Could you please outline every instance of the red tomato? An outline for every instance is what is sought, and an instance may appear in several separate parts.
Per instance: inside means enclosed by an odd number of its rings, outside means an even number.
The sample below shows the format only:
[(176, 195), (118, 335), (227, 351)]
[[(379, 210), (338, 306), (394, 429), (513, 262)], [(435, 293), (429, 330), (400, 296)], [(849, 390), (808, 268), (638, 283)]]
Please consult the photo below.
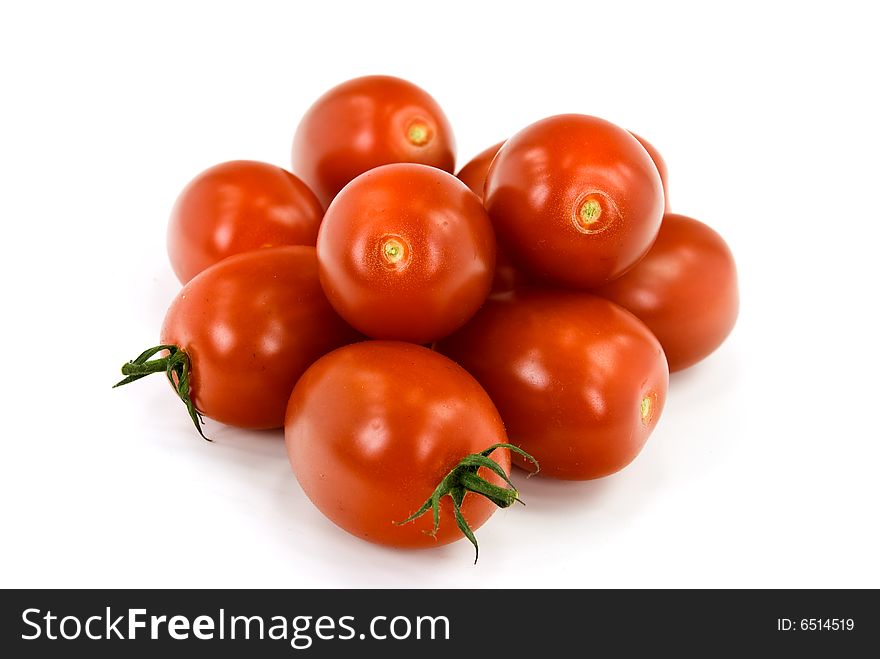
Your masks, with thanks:
[(207, 169), (190, 182), (178, 198), (171, 215), (167, 236), (168, 251), (173, 269), (179, 280), (184, 284), (204, 269), (231, 255), (269, 246), (294, 245), (315, 245), (323, 209), (314, 194), (302, 181), (279, 167), (256, 161), (230, 161)]
[[(496, 154), (504, 142), (502, 141), (482, 151), (464, 166), (455, 176), (465, 184), (482, 200), (485, 178), (490, 165)], [(517, 286), (525, 285), (528, 280), (521, 270), (517, 268), (504, 250), (496, 243), (496, 265), (491, 292), (497, 293), (511, 290)]]
[(664, 348), (671, 371), (677, 371), (697, 363), (718, 348), (731, 331), (737, 319), (739, 302), (736, 269), (732, 254), (725, 242), (716, 232), (701, 222), (681, 215), (667, 214), (664, 218), (657, 240), (645, 258), (624, 276), (594, 292), (625, 307), (641, 319), (657, 337)]
[(496, 263), (491, 290), (492, 294), (504, 293), (515, 289), (516, 287), (528, 285), (529, 281), (528, 277), (519, 267), (518, 269), (504, 249), (496, 245)]
[[(285, 439), (293, 470), (307, 496), (331, 520), (349, 533), (372, 542), (399, 547), (427, 547), (451, 542), (464, 537), (456, 523), (451, 496), (440, 500), (440, 519), (435, 538), (430, 535), (433, 524), (430, 512), (406, 524), (399, 524), (421, 509), (442, 480), (467, 456), (506, 441), (504, 426), (491, 400), (476, 381), (452, 361), (423, 347), (400, 342), (368, 341), (339, 348), (316, 362), (299, 380), (289, 400), (285, 426)], [(470, 492), (464, 496), (460, 511), (471, 529), (476, 529), (492, 515), (496, 503)], [(490, 454), (506, 475), (510, 470), (510, 452), (501, 447)], [(474, 472), (499, 489), (506, 481), (485, 467)], [(516, 499), (515, 491), (507, 490), (507, 506)]]
[(491, 286), (495, 257), (495, 242), (490, 222), (477, 197), (453, 176), (433, 167), (413, 164), (394, 164), (376, 168), (356, 178), (339, 194), (328, 209), (320, 230), (317, 247), (321, 282), (333, 307), (353, 326), (373, 338), (406, 340), (423, 344), (450, 333), (469, 320), (485, 299)]
[(166, 372), (175, 384), (187, 378), (189, 386), (181, 387), (179, 392), (196, 422), (196, 411), (223, 423), (246, 428), (274, 428), (283, 426), (286, 404), (297, 378), (320, 356), (360, 337), (335, 314), (319, 286), (315, 248), (302, 246), (289, 246), (248, 252), (231, 257), (209, 268), (191, 280), (174, 299), (166, 315), (161, 332), (161, 344), (174, 347), (172, 356), (123, 366), (126, 382), (152, 372)]
[(481, 383), (496, 404), (506, 426), (510, 441), (534, 456), (540, 464), (542, 474), (561, 479), (591, 479), (609, 475), (629, 464), (638, 454), (657, 423), (666, 399), (668, 376), (666, 360), (657, 340), (640, 320), (612, 302), (584, 293), (522, 288), (506, 296), (492, 297), (463, 329), (438, 344), (437, 349), (457, 361)]
[(504, 140), (486, 149), (478, 154), (464, 166), (461, 169), (455, 176), (465, 183), (482, 201), (485, 181), (488, 170), (494, 158), (498, 151), (504, 143)]
[(670, 208), (668, 192), (668, 172), (666, 164), (658, 150), (649, 142), (639, 135), (630, 131), (630, 132), (642, 145), (648, 153), (657, 168), (662, 184), (665, 202), (664, 207), (666, 212), (669, 212)]
[(484, 204), (490, 215), (499, 241), (509, 252), (515, 262), (539, 278), (555, 284), (583, 288), (597, 286), (621, 275), (643, 257), (656, 237), (662, 217), (664, 202), (662, 184), (656, 167), (645, 150), (629, 132), (603, 120), (585, 115), (558, 115), (535, 123), (510, 138), (499, 151), (489, 169), (484, 191)]
[(293, 171), (303, 178), (316, 193), (325, 208), (344, 185), (360, 174), (380, 165), (399, 162), (423, 163), (452, 173), (455, 159), (455, 144), (452, 129), (445, 115), (435, 100), (422, 89), (404, 80), (387, 76), (368, 76), (351, 80), (329, 90), (308, 109), (296, 131), (292, 152)]

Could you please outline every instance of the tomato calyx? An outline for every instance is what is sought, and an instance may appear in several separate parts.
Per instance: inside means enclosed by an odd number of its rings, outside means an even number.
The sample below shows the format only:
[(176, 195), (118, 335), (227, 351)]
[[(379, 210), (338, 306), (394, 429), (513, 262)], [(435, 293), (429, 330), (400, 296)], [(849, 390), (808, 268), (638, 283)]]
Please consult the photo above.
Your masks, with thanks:
[(640, 417), (643, 424), (649, 425), (654, 416), (657, 399), (657, 393), (650, 393), (643, 397), (640, 403)]
[(427, 123), (419, 119), (415, 119), (408, 125), (406, 133), (408, 141), (413, 145), (419, 147), (425, 146), (432, 138), (431, 130)]
[(408, 241), (401, 236), (394, 234), (386, 234), (381, 239), (379, 250), (383, 265), (390, 270), (404, 270), (408, 265), (412, 257), (412, 249)]
[[(395, 523), (401, 525), (414, 521), (431, 510), (433, 517), (433, 529), (424, 533), (436, 537), (440, 521), (440, 499), (448, 495), (452, 500), (454, 514), (458, 527), (475, 548), (475, 565), (479, 556), (479, 548), (475, 535), (461, 512), (461, 505), (466, 494), (470, 492), (484, 496), (500, 508), (508, 508), (516, 502), (523, 504), (515, 487), (503, 467), (487, 456), (499, 448), (505, 448), (515, 452), (533, 463), (535, 467), (533, 474), (541, 470), (537, 460), (519, 447), (508, 443), (496, 443), (480, 452), (467, 455), (443, 478), (431, 495), (419, 509), (405, 520)], [(503, 479), (510, 487), (500, 487), (491, 483), (477, 474), (481, 467), (489, 469)]]
[(589, 225), (596, 222), (601, 214), (601, 205), (594, 199), (591, 198), (586, 200), (581, 207), (579, 212), (581, 221), (584, 225)]
[(602, 192), (595, 191), (589, 193), (578, 202), (573, 220), (575, 229), (584, 234), (596, 234), (605, 231), (617, 218), (618, 213), (614, 201)]
[[(175, 345), (159, 345), (146, 350), (133, 360), (122, 365), (121, 372), (127, 377), (113, 385), (113, 388), (128, 384), (153, 373), (164, 372), (181, 400), (185, 405), (191, 419), (202, 438), (208, 441), (213, 441), (206, 437), (201, 427), (204, 422), (201, 415), (196, 409), (191, 399), (190, 382), (191, 363), (187, 353)], [(155, 355), (163, 351), (169, 352), (167, 356), (151, 359)]]

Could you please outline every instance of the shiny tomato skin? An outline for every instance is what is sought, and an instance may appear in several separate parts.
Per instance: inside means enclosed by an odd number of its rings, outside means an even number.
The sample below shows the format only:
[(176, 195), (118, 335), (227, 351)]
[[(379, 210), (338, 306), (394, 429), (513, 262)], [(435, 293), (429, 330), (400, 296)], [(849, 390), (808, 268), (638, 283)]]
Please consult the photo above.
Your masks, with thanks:
[(626, 308), (642, 320), (654, 333), (664, 348), (671, 371), (679, 371), (700, 361), (720, 346), (733, 329), (738, 315), (739, 301), (736, 267), (731, 251), (721, 236), (700, 221), (677, 214), (666, 214), (655, 244), (640, 263), (622, 277), (594, 292)]
[(437, 102), (426, 92), (410, 82), (390, 76), (367, 76), (347, 81), (329, 90), (308, 109), (297, 129), (292, 146), (292, 168), (315, 192), (325, 208), (346, 184), (360, 174), (380, 165), (398, 162), (420, 163), (453, 172), (455, 160), (455, 142), (451, 125)]
[(464, 183), (482, 200), (485, 181), (488, 170), (496, 154), (504, 143), (504, 140), (480, 152), (459, 170), (456, 177)]
[(632, 134), (646, 150), (657, 168), (662, 184), (664, 195), (664, 208), (667, 213), (670, 211), (668, 188), (668, 170), (665, 161), (657, 149), (650, 143), (642, 137), (634, 132), (630, 131)]
[(321, 355), (361, 337), (341, 320), (329, 305), (319, 285), (315, 249), (307, 246), (288, 246), (252, 251), (230, 257), (198, 274), (179, 292), (167, 312), (161, 332), (161, 342), (178, 346), (188, 354), (192, 363), (191, 394), (194, 405), (202, 414), (223, 423), (244, 428), (263, 429), (282, 427), (289, 394), (299, 376)]
[(264, 247), (288, 245), (315, 245), (323, 209), (312, 191), (299, 179), (283, 169), (263, 162), (241, 160), (222, 163), (205, 170), (190, 182), (178, 197), (170, 218), (167, 234), (167, 247), (172, 266), (179, 280), (184, 284), (204, 269), (231, 255)]
[[(375, 543), (399, 547), (420, 548), (449, 543), (463, 537), (456, 525), (448, 496), (441, 499), (441, 519), (436, 540), (425, 533), (433, 527), (431, 512), (406, 525), (396, 525), (418, 510), (442, 480), (464, 457), (506, 440), (503, 424), (491, 400), (477, 382), (454, 362), (422, 346), (398, 342), (368, 341), (343, 347), (318, 360), (299, 380), (289, 400), (285, 426), (286, 443), (292, 467), (305, 493), (328, 518), (349, 533)], [(480, 495), (466, 493), (461, 511), (473, 530), (483, 524), (492, 514), (496, 506)], [(510, 451), (499, 448), (490, 456), (510, 473)], [(498, 476), (482, 468), (478, 474), (498, 486), (505, 486)]]
[(656, 236), (663, 215), (664, 199), (659, 172), (647, 152), (629, 132), (604, 120), (584, 115), (558, 115), (535, 123), (511, 137), (501, 148), (490, 166), (484, 190), (484, 204), (491, 217), (500, 244), (508, 251), (515, 262), (537, 278), (559, 286), (588, 288), (600, 285), (621, 275), (646, 253)]
[(622, 469), (637, 456), (656, 424), (664, 406), (668, 384), (668, 371), (664, 354), (656, 338), (637, 318), (617, 305), (588, 293), (540, 289), (519, 289), (510, 294), (491, 298), (465, 328), (437, 344), (437, 350), (458, 362), (482, 384), (501, 413), (511, 443), (519, 446), (539, 460), (540, 475), (569, 480), (583, 480), (603, 477)]
[(402, 340), (425, 344), (450, 333), (469, 320), (485, 299), (491, 287), (495, 258), (495, 241), (490, 221), (478, 198), (451, 174), (424, 165), (401, 163), (381, 166), (361, 175), (343, 189), (328, 209), (319, 232), (317, 247), (321, 283), (332, 305), (351, 325), (372, 338)]

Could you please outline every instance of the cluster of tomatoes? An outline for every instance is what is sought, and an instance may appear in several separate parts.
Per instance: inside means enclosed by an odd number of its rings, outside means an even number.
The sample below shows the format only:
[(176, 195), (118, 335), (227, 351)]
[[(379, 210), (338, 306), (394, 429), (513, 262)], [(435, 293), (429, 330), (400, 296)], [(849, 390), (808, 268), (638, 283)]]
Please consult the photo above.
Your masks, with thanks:
[(669, 212), (664, 161), (648, 142), (605, 120), (576, 114), (547, 117), (482, 152), (453, 176), (455, 149), (451, 125), (434, 99), (415, 85), (397, 78), (374, 76), (352, 80), (330, 90), (309, 108), (294, 137), (292, 172), (253, 160), (228, 162), (202, 172), (182, 191), (171, 216), (167, 244), (172, 266), (184, 286), (170, 306), (157, 345), (123, 366), (124, 384), (158, 371), (166, 374), (201, 434), (202, 416), (243, 428), (283, 428), (292, 467), (305, 493), (335, 524), (368, 541), (415, 548), (467, 538), (476, 546), (473, 530), (519, 498), (510, 477), (512, 463), (553, 478), (578, 480), (604, 477), (628, 465), (640, 451), (663, 411), (670, 371), (689, 367), (717, 348), (733, 328), (738, 309), (735, 265), (725, 242), (702, 222)]

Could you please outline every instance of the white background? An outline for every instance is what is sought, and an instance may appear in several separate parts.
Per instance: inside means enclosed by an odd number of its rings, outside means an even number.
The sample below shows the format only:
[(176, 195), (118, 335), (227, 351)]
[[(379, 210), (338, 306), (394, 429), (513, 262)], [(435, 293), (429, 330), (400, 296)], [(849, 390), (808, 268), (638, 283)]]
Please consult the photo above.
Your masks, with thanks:
[[(880, 186), (876, 33), (861, 3), (740, 3), (725, 14), (706, 3), (532, 3), (260, 2), (4, 3), (0, 16), (0, 192), (3, 375), (0, 498), (0, 586), (188, 586), (319, 587), (365, 586), (742, 587), (880, 587), (878, 345)], [(729, 240), (741, 271), (742, 313), (730, 341), (705, 363), (672, 378), (667, 411), (640, 458), (618, 476), (583, 484), (519, 479), (527, 507), (498, 512), (480, 531), (481, 561), (474, 567), (468, 543), (413, 553), (368, 545), (335, 528), (306, 500), (289, 469), (280, 433), (243, 432), (208, 423), (214, 445), (201, 441), (161, 376), (113, 391), (120, 364), (156, 341), (165, 308), (178, 289), (165, 254), (165, 223), (181, 186), (205, 167), (228, 159), (251, 158), (286, 166), (297, 120), (318, 94), (348, 78), (371, 73), (397, 74), (421, 85), (442, 104), (457, 131), (460, 165), (478, 151), (545, 115), (571, 111), (599, 115), (642, 134), (656, 145), (669, 164), (672, 207), (710, 223)]]

